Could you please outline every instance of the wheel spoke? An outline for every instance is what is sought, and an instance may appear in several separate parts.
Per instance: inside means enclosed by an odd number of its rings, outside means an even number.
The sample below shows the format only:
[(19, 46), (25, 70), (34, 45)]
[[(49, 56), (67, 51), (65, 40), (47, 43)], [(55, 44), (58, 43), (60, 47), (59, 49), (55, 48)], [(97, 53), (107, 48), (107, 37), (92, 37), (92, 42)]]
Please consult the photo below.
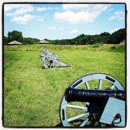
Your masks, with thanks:
[(98, 89), (101, 89), (102, 83), (102, 79), (99, 79), (98, 85)]
[(81, 118), (89, 115), (89, 113), (84, 113), (86, 114), (81, 114), (79, 115), (68, 119), (68, 122), (72, 122), (73, 121)]
[(86, 88), (89, 89), (90, 89), (88, 82), (85, 82)]
[[(98, 113), (99, 106), (98, 105), (96, 109), (96, 104), (91, 106), (91, 102), (84, 102), (84, 105), (80, 103), (75, 102), (75, 104), (69, 103), (65, 100), (65, 97), (63, 97), (61, 106), (61, 110), (64, 109), (63, 113), (61, 113), (61, 119), (65, 119), (63, 120), (61, 120), (63, 124), (63, 126), (76, 126), (78, 125), (80, 127), (98, 127), (96, 126), (104, 127), (108, 125), (99, 122), (98, 119), (94, 118), (92, 113)], [(108, 87), (113, 90), (114, 89), (124, 90), (123, 86), (113, 77), (110, 76), (106, 74), (98, 73), (91, 73), (93, 74), (88, 74), (79, 78), (73, 82), (70, 86), (76, 89), (93, 89), (93, 86), (95, 86), (95, 89), (99, 89), (100, 90), (104, 89), (108, 89)], [(96, 87), (95, 84), (95, 83), (97, 83)], [(109, 87), (108, 85), (109, 82)]]
[(87, 108), (82, 106), (73, 105), (67, 104), (67, 107), (77, 109), (86, 110), (87, 112)]
[(81, 125), (80, 123), (80, 127), (82, 127), (86, 125), (89, 121), (89, 118), (85, 119), (82, 123)]
[(115, 85), (113, 85), (109, 88), (114, 89)]

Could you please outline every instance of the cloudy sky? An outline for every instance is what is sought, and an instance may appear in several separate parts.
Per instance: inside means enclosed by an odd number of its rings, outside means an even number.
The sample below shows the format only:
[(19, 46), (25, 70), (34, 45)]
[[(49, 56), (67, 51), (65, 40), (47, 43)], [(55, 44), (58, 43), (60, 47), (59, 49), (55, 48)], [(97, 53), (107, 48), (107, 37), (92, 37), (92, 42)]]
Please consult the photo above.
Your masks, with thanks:
[(7, 36), (8, 32), (10, 31), (16, 30), (22, 32), (23, 36), (24, 37), (28, 37), (37, 38), (41, 40), (46, 38), (51, 40), (58, 39), (67, 39), (74, 38), (81, 34), (91, 35), (98, 34), (105, 32), (113, 33), (115, 31), (121, 28), (125, 28), (125, 4), (93, 4), (88, 4), (84, 3), (80, 4), (58, 4), (54, 3), (46, 4), (42, 4), (36, 3), (38, 4), (33, 4), (29, 3), (31, 4), (4, 4), (4, 36)]

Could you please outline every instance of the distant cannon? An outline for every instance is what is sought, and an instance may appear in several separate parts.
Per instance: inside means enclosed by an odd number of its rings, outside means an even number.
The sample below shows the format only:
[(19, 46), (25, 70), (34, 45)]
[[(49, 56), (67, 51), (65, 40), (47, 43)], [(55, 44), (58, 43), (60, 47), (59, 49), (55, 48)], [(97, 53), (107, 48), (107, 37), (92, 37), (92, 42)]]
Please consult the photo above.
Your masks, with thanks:
[(57, 54), (54, 53), (49, 51), (48, 49), (45, 49), (41, 51), (40, 55), (42, 64), (44, 67), (45, 68), (57, 68), (59, 66), (67, 67), (71, 67), (71, 65), (68, 65), (60, 61), (60, 59)]
[(93, 74), (88, 74), (81, 77), (76, 80), (71, 84), (69, 86), (65, 91), (64, 95), (61, 100), (59, 113), (61, 121), (64, 127), (125, 127), (126, 124), (125, 111), (126, 93), (124, 89), (124, 88), (119, 81), (113, 77), (109, 75), (101, 73), (91, 73)]

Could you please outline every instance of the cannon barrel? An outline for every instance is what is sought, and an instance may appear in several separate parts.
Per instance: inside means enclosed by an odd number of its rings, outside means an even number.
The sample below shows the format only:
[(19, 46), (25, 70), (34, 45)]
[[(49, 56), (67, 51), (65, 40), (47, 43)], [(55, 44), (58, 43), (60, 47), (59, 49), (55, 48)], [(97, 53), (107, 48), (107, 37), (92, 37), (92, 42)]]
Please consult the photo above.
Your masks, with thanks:
[(91, 90), (77, 89), (70, 87), (66, 89), (65, 92), (65, 98), (67, 102), (72, 102), (76, 101), (83, 102), (102, 102), (105, 98), (109, 97), (113, 97), (118, 99), (125, 100), (125, 91), (123, 90), (96, 90), (98, 89), (94, 90)]

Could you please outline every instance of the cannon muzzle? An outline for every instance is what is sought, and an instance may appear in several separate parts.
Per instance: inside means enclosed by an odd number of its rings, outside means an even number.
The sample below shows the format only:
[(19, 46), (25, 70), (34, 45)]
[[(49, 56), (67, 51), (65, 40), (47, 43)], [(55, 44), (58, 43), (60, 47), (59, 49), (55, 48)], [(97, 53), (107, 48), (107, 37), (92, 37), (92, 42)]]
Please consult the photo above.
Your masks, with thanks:
[(70, 87), (66, 89), (65, 94), (65, 98), (67, 102), (72, 102), (76, 101), (83, 102), (102, 102), (105, 98), (112, 97), (123, 100), (125, 100), (125, 91), (123, 90), (96, 90), (98, 89), (94, 90), (91, 90), (77, 89)]

